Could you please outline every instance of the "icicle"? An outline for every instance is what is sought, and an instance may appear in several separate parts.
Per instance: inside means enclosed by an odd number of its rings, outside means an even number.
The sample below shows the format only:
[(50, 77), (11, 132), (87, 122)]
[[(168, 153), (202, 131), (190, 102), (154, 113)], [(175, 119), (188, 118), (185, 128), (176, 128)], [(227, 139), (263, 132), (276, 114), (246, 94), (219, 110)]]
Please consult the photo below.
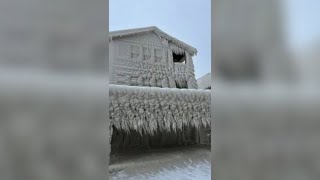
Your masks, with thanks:
[(200, 125), (210, 125), (210, 96), (210, 92), (202, 90), (189, 90), (153, 88), (114, 85), (110, 85), (110, 114), (111, 125), (114, 125), (118, 129), (123, 129), (126, 133), (133, 129), (141, 134), (144, 133), (154, 134), (158, 130), (175, 131), (178, 129), (182, 129), (184, 125), (190, 124), (198, 129)]

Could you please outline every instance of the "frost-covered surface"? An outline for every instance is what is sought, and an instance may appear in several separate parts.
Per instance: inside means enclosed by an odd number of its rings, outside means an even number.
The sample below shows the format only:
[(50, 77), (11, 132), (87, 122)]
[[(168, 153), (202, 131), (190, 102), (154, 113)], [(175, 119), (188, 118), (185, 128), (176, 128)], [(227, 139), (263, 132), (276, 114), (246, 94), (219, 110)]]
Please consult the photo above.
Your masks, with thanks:
[[(138, 155), (127, 155), (122, 158), (127, 160), (116, 165), (124, 167), (115, 171), (111, 171), (111, 176), (113, 180), (124, 180), (128, 179), (137, 180), (178, 180), (182, 179), (187, 180), (211, 180), (211, 175), (210, 150), (201, 148), (187, 148), (182, 149), (171, 149), (159, 150), (159, 151), (146, 154)], [(126, 164), (130, 164), (127, 167)], [(112, 168), (115, 165), (111, 165)]]
[(125, 180), (129, 179), (136, 180), (146, 180), (144, 179), (151, 180), (184, 180), (210, 180), (211, 178), (211, 168), (210, 161), (208, 160), (204, 160), (203, 162), (199, 162), (195, 163), (189, 162), (190, 163), (189, 165), (187, 161), (183, 167), (175, 166), (170, 166), (167, 168), (163, 168), (158, 172), (155, 173), (146, 171), (146, 172), (142, 171), (142, 173), (131, 174), (127, 174), (123, 171), (122, 171), (118, 173), (112, 174), (112, 179), (115, 180)]
[(154, 32), (160, 37), (162, 37), (171, 41), (180, 46), (181, 48), (186, 49), (188, 50), (191, 55), (197, 54), (197, 52), (196, 48), (193, 47), (171, 36), (161, 30), (157, 27), (153, 26), (149, 27), (147, 27), (141, 28), (131, 29), (116, 31), (112, 31), (109, 33), (109, 37), (112, 38), (122, 37), (135, 35), (148, 32)]
[[(110, 73), (110, 83), (114, 84), (136, 86), (161, 87), (197, 89), (197, 84), (194, 72), (194, 66), (192, 57), (196, 54), (196, 49), (182, 42), (176, 40), (172, 37), (168, 35), (159, 34), (159, 29), (155, 27), (150, 27), (146, 28), (142, 28), (118, 31), (110, 33), (112, 38), (109, 42), (109, 56), (110, 64), (112, 67)], [(177, 59), (174, 54), (182, 56), (182, 59)]]
[(151, 134), (153, 134), (157, 129), (161, 131), (175, 131), (178, 129), (182, 129), (183, 125), (191, 125), (197, 127), (201, 125), (210, 125), (210, 106), (211, 100), (210, 91), (190, 89), (175, 89), (165, 88), (143, 87), (116, 85), (109, 85), (110, 106), (110, 116), (111, 124), (115, 126), (118, 129), (129, 131), (130, 129), (135, 130), (141, 133), (144, 132)]
[(207, 74), (198, 79), (197, 80), (198, 88), (201, 89), (208, 89), (210, 87), (211, 89), (211, 73), (207, 73)]

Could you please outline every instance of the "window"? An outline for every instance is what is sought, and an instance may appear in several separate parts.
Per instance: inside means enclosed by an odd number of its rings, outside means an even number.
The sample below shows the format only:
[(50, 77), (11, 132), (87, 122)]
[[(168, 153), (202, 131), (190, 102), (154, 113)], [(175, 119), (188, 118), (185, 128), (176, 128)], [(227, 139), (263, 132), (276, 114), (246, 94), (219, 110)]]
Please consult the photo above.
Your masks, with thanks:
[(138, 58), (139, 54), (139, 47), (137, 46), (133, 46), (135, 45), (131, 46), (131, 58)]
[(157, 62), (161, 62), (162, 56), (162, 50), (160, 49), (155, 49), (155, 61)]
[(143, 47), (143, 51), (144, 57), (143, 55), (143, 60), (149, 60), (151, 57), (151, 53), (149, 48), (145, 47)]
[(185, 54), (179, 54), (173, 53), (173, 61), (176, 63), (186, 63), (186, 58)]
[(188, 88), (187, 81), (183, 79), (184, 80), (181, 79), (177, 79), (179, 80), (175, 80), (176, 86), (178, 89), (187, 89)]

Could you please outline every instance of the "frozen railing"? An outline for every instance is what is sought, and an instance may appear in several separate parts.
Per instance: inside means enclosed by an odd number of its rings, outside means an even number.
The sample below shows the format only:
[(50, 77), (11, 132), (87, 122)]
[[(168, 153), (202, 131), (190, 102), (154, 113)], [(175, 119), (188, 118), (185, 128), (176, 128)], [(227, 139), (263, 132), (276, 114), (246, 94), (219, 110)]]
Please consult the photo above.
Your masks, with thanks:
[(142, 87), (118, 85), (113, 85), (109, 84), (110, 107), (110, 115), (111, 125), (114, 125), (117, 129), (121, 129), (126, 131), (135, 130), (142, 134), (143, 132), (151, 134), (158, 130), (165, 131), (175, 131), (178, 129), (182, 129), (184, 125), (190, 125), (199, 128), (201, 124), (205, 126), (210, 125), (211, 116), (210, 111), (211, 98), (210, 91), (191, 89), (176, 89), (166, 88), (146, 87)]

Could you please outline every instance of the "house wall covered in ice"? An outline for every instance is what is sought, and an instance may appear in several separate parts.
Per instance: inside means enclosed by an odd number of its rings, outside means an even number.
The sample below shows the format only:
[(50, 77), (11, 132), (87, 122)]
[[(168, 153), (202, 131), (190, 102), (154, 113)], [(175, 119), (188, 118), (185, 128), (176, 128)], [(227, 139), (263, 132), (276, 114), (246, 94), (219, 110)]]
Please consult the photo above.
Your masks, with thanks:
[(109, 85), (110, 105), (109, 104), (110, 112), (111, 134), (113, 140), (112, 145), (113, 149), (128, 147), (132, 145), (142, 146), (140, 145), (151, 146), (160, 146), (181, 145), (198, 144), (209, 141), (205, 138), (211, 138), (201, 135), (201, 128), (206, 127), (210, 127), (211, 115), (210, 108), (211, 98), (210, 91), (187, 89), (156, 88), (152, 87), (139, 87), (119, 85)]
[(142, 28), (125, 30), (111, 32), (109, 38), (110, 81), (109, 88), (109, 94), (110, 104), (109, 109), (110, 129), (111, 155), (127, 150), (131, 151), (139, 149), (149, 149), (170, 147), (199, 144), (210, 144), (210, 136), (204, 128), (210, 128), (210, 104), (211, 100), (210, 95), (210, 91), (198, 90), (194, 72), (194, 66), (192, 58), (197, 52), (197, 50), (183, 42), (172, 37), (155, 27)]
[[(116, 84), (134, 86), (165, 87), (174, 88), (181, 88), (196, 89), (197, 85), (194, 73), (194, 67), (192, 57), (195, 53), (185, 48), (180, 44), (164, 35), (152, 31), (134, 34), (123, 36), (112, 36), (112, 32), (110, 41), (109, 39), (110, 54), (109, 58), (111, 63), (110, 75), (110, 84)], [(176, 57), (182, 58), (178, 63)], [(159, 30), (156, 27), (155, 30)]]

